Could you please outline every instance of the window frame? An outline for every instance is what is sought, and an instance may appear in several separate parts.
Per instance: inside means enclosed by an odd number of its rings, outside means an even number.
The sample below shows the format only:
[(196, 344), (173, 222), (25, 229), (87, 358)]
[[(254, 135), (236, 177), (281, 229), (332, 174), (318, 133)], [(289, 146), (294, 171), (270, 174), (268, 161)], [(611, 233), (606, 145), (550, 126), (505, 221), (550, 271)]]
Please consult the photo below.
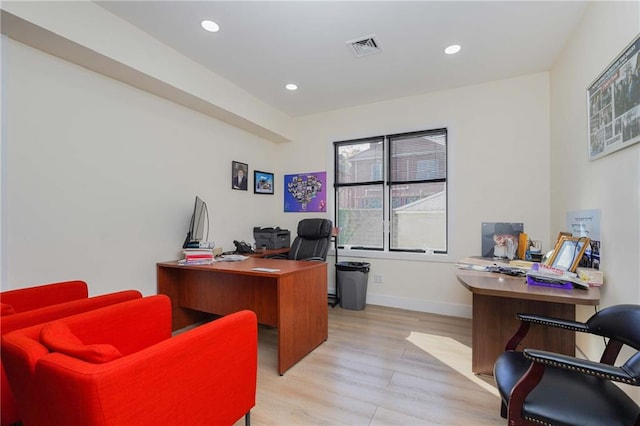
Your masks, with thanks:
[[(340, 188), (348, 187), (378, 185), (382, 184), (383, 197), (382, 214), (382, 247), (350, 246), (349, 250), (385, 255), (394, 255), (402, 254), (404, 258), (418, 256), (423, 259), (425, 255), (438, 255), (447, 257), (451, 254), (449, 224), (452, 212), (450, 205), (451, 193), (450, 164), (451, 160), (450, 153), (450, 142), (451, 130), (446, 126), (440, 126), (425, 130), (384, 135), (372, 137), (336, 141), (332, 142), (334, 177), (334, 223), (339, 227), (339, 198), (338, 193)], [(445, 249), (441, 250), (418, 248), (391, 248), (392, 240), (391, 218), (393, 214), (392, 199), (392, 189), (394, 185), (403, 184), (420, 184), (423, 183), (443, 183), (445, 192), (445, 216), (444, 235)], [(444, 151), (445, 155), (445, 168), (444, 177), (423, 179), (395, 181), (391, 181), (392, 153), (392, 138), (405, 139), (414, 136), (428, 136), (429, 134), (444, 135), (445, 141)], [(339, 183), (340, 166), (339, 161), (339, 146), (382, 141), (383, 161), (382, 180), (344, 183)], [(336, 243), (337, 249), (346, 249), (345, 245)], [(372, 257), (379, 257), (377, 254)]]

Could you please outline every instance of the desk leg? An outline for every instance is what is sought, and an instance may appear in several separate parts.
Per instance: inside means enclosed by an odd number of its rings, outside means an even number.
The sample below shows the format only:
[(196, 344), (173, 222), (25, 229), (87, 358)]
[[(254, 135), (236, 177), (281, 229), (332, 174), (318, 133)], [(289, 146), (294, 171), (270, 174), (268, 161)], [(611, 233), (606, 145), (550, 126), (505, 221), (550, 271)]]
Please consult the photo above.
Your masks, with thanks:
[[(504, 350), (505, 345), (518, 328), (520, 324), (516, 317), (516, 313), (529, 313), (550, 316), (565, 319), (575, 320), (575, 305), (507, 298), (474, 294), (473, 299), (472, 344), (472, 371), (477, 374), (493, 374), (493, 367), (496, 359)], [(575, 356), (575, 332), (532, 324), (530, 330), (518, 349), (529, 348), (545, 350)]]
[(278, 287), (279, 294), (278, 335), (278, 371), (281, 375), (322, 343), (328, 339), (327, 273), (326, 264), (324, 268), (317, 268), (281, 277)]
[(161, 266), (157, 266), (157, 294), (163, 294), (168, 296), (171, 300), (172, 314), (172, 331), (178, 330), (192, 324), (211, 318), (211, 315), (204, 312), (201, 312), (186, 308), (180, 307), (179, 288), (183, 271), (176, 268), (166, 268)]

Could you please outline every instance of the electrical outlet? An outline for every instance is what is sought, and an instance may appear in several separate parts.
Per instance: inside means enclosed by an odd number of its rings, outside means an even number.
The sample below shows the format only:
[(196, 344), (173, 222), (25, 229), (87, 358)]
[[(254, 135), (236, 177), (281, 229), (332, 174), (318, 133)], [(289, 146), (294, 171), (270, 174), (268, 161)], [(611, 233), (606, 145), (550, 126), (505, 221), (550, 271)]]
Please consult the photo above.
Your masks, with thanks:
[(383, 283), (383, 275), (378, 274), (374, 274), (374, 283)]

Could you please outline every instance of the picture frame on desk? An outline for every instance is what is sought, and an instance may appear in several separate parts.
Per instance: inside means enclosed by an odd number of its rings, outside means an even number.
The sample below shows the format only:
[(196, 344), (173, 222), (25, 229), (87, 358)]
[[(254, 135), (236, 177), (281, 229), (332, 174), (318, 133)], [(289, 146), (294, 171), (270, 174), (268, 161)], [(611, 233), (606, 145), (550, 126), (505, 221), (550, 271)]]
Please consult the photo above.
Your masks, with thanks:
[[(481, 244), (482, 252), (482, 257), (493, 258), (515, 258), (519, 241), (520, 234), (524, 232), (524, 223), (502, 222), (482, 222)], [(513, 256), (509, 257), (507, 246), (510, 242), (512, 246)]]
[(555, 243), (557, 244), (563, 236), (564, 237), (571, 237), (574, 235), (570, 232), (568, 232), (562, 231), (558, 233), (558, 236)]
[(575, 272), (576, 269), (590, 243), (590, 239), (587, 237), (574, 237), (562, 236), (556, 244), (553, 253), (547, 262), (547, 266), (566, 271)]
[(259, 194), (265, 194), (274, 195), (274, 173), (265, 172), (254, 170), (254, 193)]

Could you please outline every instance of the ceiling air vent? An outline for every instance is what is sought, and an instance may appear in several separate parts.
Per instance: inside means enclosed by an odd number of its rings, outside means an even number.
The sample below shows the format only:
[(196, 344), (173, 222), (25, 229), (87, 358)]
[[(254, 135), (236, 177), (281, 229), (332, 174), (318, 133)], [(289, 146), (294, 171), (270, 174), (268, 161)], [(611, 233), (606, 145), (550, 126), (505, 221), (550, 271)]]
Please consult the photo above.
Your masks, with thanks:
[(371, 54), (380, 53), (382, 50), (379, 45), (379, 44), (375, 39), (375, 35), (371, 35), (363, 37), (353, 40), (345, 42), (351, 49), (355, 56), (358, 57), (366, 56)]

